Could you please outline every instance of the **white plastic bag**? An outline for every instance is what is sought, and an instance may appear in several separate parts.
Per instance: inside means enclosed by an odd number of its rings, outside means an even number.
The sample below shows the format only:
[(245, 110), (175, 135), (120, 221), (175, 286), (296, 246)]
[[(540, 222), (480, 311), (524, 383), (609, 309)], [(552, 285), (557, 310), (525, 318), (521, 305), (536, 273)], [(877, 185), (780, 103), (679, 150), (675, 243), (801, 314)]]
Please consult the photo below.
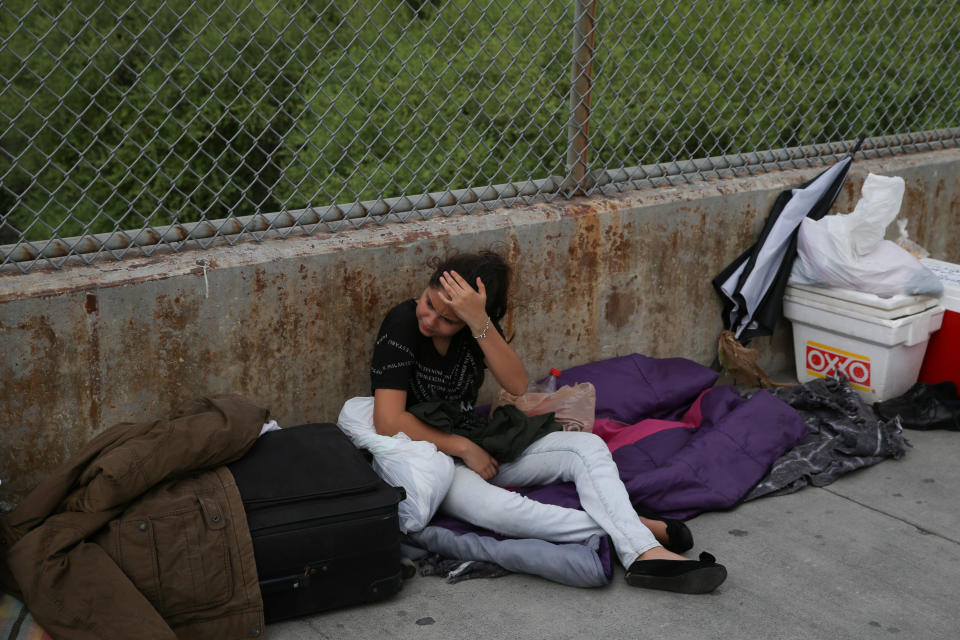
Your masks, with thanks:
[(432, 443), (424, 441), (414, 441), (402, 432), (391, 437), (378, 434), (375, 429), (373, 419), (374, 399), (370, 397), (355, 397), (345, 403), (338, 418), (338, 425), (357, 447), (369, 450), (373, 456), (373, 467), (376, 473), (390, 485), (404, 487), (407, 497), (399, 505), (400, 528), (405, 534), (420, 531), (429, 523), (446, 494), (453, 480), (454, 464), (451, 457), (437, 450)]
[(807, 218), (801, 222), (798, 237), (798, 252), (790, 278), (790, 282), (842, 288), (873, 293), (882, 297), (889, 297), (897, 294), (939, 296), (943, 293), (942, 283), (915, 257), (895, 243), (884, 239), (886, 227), (897, 217), (905, 188), (903, 178), (881, 176), (870, 173), (865, 179), (860, 198), (852, 213), (826, 216), (817, 221)]

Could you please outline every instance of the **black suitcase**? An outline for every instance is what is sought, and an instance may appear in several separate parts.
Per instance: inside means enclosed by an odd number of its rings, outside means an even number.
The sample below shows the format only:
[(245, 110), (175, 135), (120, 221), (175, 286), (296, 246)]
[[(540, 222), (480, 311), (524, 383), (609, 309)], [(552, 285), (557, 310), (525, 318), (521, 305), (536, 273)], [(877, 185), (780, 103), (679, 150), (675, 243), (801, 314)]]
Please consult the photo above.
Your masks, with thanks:
[(266, 620), (270, 622), (362, 602), (375, 601), (396, 593), (402, 585), (398, 504), (405, 497), (403, 489), (389, 486), (373, 470), (367, 459), (334, 424), (308, 424), (265, 433), (243, 457), (228, 466), (237, 483), (244, 504), (254, 548)]

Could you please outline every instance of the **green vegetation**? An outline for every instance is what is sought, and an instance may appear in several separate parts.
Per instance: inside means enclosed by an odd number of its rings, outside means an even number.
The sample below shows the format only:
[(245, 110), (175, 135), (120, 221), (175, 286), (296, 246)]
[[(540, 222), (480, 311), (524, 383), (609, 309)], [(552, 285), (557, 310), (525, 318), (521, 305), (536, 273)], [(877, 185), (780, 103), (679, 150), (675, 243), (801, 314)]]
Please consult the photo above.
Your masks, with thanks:
[[(287, 0), (60, 0), (41, 3), (6, 0), (0, 6), (0, 152), (0, 242), (12, 242), (22, 233), (33, 240), (281, 210), (540, 178), (563, 173), (569, 103), (572, 3), (568, 0), (359, 0), (321, 3)], [(611, 168), (844, 139), (957, 126), (960, 20), (949, 4), (929, 1), (856, 3), (768, 0), (761, 2), (598, 2), (591, 166)]]

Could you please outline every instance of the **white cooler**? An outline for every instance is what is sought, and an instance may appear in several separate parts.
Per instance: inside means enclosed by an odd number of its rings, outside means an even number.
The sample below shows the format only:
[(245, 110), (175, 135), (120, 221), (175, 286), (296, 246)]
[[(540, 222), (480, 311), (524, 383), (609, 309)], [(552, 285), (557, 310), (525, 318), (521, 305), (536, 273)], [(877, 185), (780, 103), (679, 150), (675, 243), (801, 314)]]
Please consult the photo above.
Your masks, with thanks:
[(885, 298), (859, 291), (794, 284), (787, 287), (783, 301), (784, 316), (793, 324), (796, 371), (798, 380), (804, 382), (820, 377), (844, 375), (869, 404), (901, 395), (916, 382), (931, 333), (940, 328), (945, 309), (937, 298), (901, 295)]

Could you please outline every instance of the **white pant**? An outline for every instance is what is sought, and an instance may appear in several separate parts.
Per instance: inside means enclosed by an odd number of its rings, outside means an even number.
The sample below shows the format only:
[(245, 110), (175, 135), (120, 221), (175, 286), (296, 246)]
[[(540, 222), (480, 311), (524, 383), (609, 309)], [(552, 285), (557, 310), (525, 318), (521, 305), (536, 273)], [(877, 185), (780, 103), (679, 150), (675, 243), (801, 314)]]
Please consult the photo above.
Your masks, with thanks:
[[(609, 451), (602, 439), (592, 433), (560, 431), (551, 433), (530, 445), (516, 460), (500, 465), (498, 474), (488, 482), (463, 464), (457, 464), (452, 484), (439, 509), (445, 513), (503, 535), (526, 538), (538, 538), (556, 542), (580, 542), (595, 534), (609, 533), (621, 562), (626, 568), (642, 553), (659, 544), (652, 533), (643, 525), (632, 506)], [(574, 481), (584, 511), (540, 503), (503, 488), (533, 486), (562, 481)]]

